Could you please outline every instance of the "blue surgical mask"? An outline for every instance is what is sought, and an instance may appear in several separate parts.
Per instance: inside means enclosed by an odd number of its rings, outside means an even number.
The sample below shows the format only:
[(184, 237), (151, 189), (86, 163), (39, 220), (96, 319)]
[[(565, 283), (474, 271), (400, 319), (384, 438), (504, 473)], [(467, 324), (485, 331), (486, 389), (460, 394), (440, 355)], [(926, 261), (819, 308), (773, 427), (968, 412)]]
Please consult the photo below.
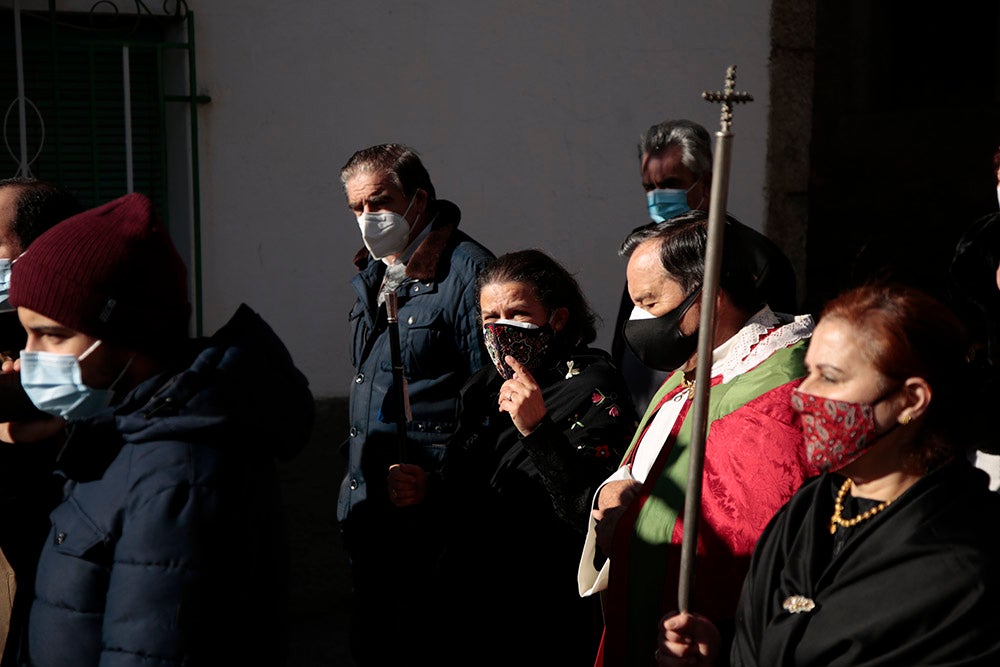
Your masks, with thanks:
[(8, 298), (9, 294), (12, 259), (0, 259), (0, 313), (5, 312), (9, 312), (15, 310), (9, 304)]
[(655, 189), (647, 192), (647, 206), (651, 219), (655, 222), (659, 223), (687, 212), (691, 210), (688, 204), (687, 193), (697, 185), (697, 181), (688, 190), (678, 189)]
[(39, 410), (69, 420), (81, 419), (92, 415), (111, 404), (115, 386), (130, 365), (131, 359), (110, 387), (106, 389), (95, 389), (83, 384), (80, 363), (102, 342), (98, 340), (78, 358), (71, 354), (66, 354), (25, 350), (20, 353), (20, 374), (22, 384), (28, 396)]

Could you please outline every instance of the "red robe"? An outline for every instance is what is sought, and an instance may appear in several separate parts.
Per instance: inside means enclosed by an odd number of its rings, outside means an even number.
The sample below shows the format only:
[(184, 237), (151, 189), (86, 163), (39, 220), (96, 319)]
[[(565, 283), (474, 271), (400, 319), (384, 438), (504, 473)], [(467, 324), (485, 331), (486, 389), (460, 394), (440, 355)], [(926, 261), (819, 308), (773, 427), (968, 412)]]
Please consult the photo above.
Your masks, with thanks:
[[(730, 625), (755, 543), (771, 517), (815, 471), (807, 463), (798, 418), (788, 399), (802, 375), (806, 341), (802, 339), (774, 352), (770, 356), (730, 377), (721, 374), (713, 378), (710, 394), (700, 521), (691, 609), (719, 621), (723, 629)], [(663, 615), (677, 608), (677, 590), (691, 423), (686, 417), (692, 401), (687, 401), (647, 476), (639, 494), (618, 523), (605, 603), (606, 630), (598, 665), (652, 665), (658, 624)], [(629, 464), (657, 410), (679, 392), (682, 373), (675, 373), (665, 382), (643, 420), (625, 461)]]

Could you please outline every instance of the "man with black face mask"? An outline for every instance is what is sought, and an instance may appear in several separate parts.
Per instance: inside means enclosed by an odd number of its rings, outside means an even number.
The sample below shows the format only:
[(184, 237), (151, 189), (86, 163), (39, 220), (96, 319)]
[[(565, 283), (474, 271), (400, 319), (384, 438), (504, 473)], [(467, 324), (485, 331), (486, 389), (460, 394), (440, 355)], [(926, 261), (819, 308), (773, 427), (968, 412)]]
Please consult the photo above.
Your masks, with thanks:
[[(639, 360), (670, 375), (653, 397), (620, 468), (605, 483), (597, 493), (577, 580), (581, 596), (607, 590), (605, 605), (606, 628), (601, 657), (604, 665), (648, 665), (660, 616), (676, 607), (679, 556), (683, 529), (681, 524), (693, 418), (688, 420), (693, 396), (697, 345), (707, 237), (707, 215), (699, 210), (677, 216), (668, 227), (656, 226), (632, 232), (619, 251), (629, 258), (627, 278), (634, 311), (624, 328), (624, 339)], [(693, 596), (696, 611), (731, 622), (753, 546), (767, 522), (813, 471), (807, 463), (799, 420), (790, 403), (791, 393), (805, 373), (803, 359), (813, 324), (811, 317), (778, 315), (760, 301), (743, 257), (732, 244), (724, 244), (713, 349), (697, 571)]]

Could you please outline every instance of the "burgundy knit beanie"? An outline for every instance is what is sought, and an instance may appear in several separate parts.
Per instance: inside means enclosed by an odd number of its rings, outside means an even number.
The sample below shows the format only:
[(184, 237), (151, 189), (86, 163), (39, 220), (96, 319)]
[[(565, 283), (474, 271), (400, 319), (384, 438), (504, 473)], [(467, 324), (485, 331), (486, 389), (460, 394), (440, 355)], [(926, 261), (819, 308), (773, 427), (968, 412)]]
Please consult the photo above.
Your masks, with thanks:
[(13, 263), (9, 299), (11, 305), (31, 309), (73, 330), (134, 350), (156, 354), (169, 351), (169, 347), (186, 338), (190, 308), (188, 300), (186, 269), (149, 199), (142, 194), (130, 194), (60, 222), (32, 242), (27, 251)]

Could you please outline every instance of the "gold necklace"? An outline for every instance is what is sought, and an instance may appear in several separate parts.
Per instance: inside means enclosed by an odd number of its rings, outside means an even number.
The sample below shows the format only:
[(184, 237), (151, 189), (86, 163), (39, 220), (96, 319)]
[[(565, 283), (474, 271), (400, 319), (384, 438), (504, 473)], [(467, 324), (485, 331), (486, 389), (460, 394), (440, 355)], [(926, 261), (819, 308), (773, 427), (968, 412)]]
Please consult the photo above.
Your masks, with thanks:
[(835, 533), (838, 526), (845, 528), (852, 527), (870, 518), (886, 508), (892, 503), (892, 500), (884, 501), (860, 514), (850, 519), (844, 519), (840, 516), (843, 510), (843, 500), (846, 494), (852, 485), (851, 479), (847, 479), (840, 488), (836, 497), (834, 512), (830, 521), (830, 531), (831, 535)]
[(683, 378), (681, 384), (682, 388), (686, 390), (688, 395), (687, 398), (689, 400), (694, 398), (695, 392), (695, 381)]

